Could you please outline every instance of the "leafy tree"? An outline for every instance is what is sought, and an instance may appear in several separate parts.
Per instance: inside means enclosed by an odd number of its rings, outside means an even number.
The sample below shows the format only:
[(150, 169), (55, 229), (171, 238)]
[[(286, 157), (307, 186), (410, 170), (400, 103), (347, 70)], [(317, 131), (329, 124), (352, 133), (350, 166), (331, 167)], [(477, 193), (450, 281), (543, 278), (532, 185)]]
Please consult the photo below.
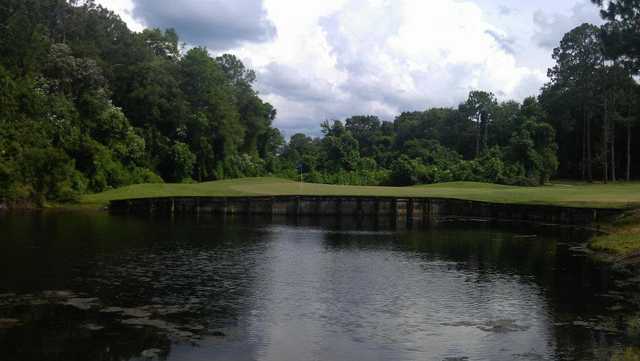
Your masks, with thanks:
[(369, 157), (374, 157), (376, 141), (380, 134), (381, 120), (376, 116), (353, 116), (345, 120), (345, 127), (357, 141), (362, 156)]
[(191, 152), (189, 147), (186, 143), (176, 142), (171, 149), (171, 160), (173, 172), (172, 180), (177, 181), (182, 181), (191, 178), (196, 160), (196, 156)]
[(599, 27), (589, 24), (583, 24), (564, 35), (559, 47), (554, 49), (553, 54), (556, 65), (548, 71), (548, 75), (551, 80), (547, 87), (551, 91), (562, 94), (569, 99), (569, 104), (579, 104), (581, 116), (582, 140), (582, 154), (581, 165), (583, 178), (592, 181), (593, 177), (593, 167), (592, 136), (591, 131), (593, 118), (598, 100), (594, 79), (596, 79), (604, 60), (601, 48)]
[(48, 199), (59, 201), (70, 201), (75, 199), (80, 192), (84, 190), (84, 179), (75, 169), (73, 161), (64, 152), (59, 149), (49, 147), (47, 148), (30, 148), (22, 155), (21, 160), (26, 165), (21, 170), (21, 176), (30, 186), (30, 198), (42, 205)]
[(244, 138), (245, 129), (239, 122), (240, 115), (234, 104), (231, 92), (225, 74), (216, 61), (210, 57), (205, 48), (193, 48), (181, 59), (182, 89), (191, 108), (187, 130), (190, 145), (195, 151), (198, 161), (196, 166), (197, 180), (220, 178), (222, 174), (215, 174), (216, 163), (224, 163), (225, 159), (232, 156), (236, 153)]
[(326, 168), (331, 171), (337, 171), (341, 170), (352, 171), (357, 169), (360, 161), (359, 146), (358, 142), (348, 130), (344, 126), (342, 122), (336, 120), (331, 126), (328, 121), (321, 124), (324, 135), (322, 142), (322, 147), (326, 161)]
[(305, 173), (310, 173), (318, 168), (320, 161), (320, 146), (318, 142), (302, 133), (297, 133), (292, 136), (284, 149), (282, 156), (288, 163), (289, 168), (301, 171)]
[(400, 186), (405, 186), (417, 184), (419, 181), (419, 176), (421, 172), (421, 167), (420, 163), (416, 159), (412, 159), (405, 155), (401, 155), (399, 158), (394, 161), (391, 165), (391, 172), (390, 179), (392, 184)]
[(640, 20), (640, 0), (592, 0), (592, 2), (602, 7), (601, 14), (603, 18), (607, 22), (602, 29), (602, 38), (606, 54), (610, 58), (620, 60), (637, 74), (640, 70), (640, 33), (638, 30), (638, 24)]
[(525, 176), (530, 179), (535, 179), (538, 184), (542, 185), (549, 180), (556, 170), (558, 165), (556, 153), (555, 133), (553, 129), (548, 123), (538, 122), (532, 119), (527, 119), (512, 136), (508, 150), (509, 158), (515, 163), (519, 163), (525, 171)]
[(160, 29), (154, 28), (156, 29), (145, 29), (137, 35), (142, 42), (150, 49), (157, 58), (165, 58), (166, 60), (177, 61), (180, 57), (179, 37), (175, 30), (176, 29), (166, 29), (164, 32)]
[[(7, 0), (0, 5), (0, 91), (0, 179), (3, 189), (0, 197), (6, 200), (33, 199), (38, 201), (70, 199), (85, 191), (98, 191), (127, 184), (161, 180), (155, 173), (173, 182), (192, 177), (202, 180), (247, 174), (262, 175), (266, 170), (264, 159), (269, 159), (271, 169), (279, 168), (277, 158), (283, 144), (282, 136), (272, 125), (277, 111), (270, 105), (262, 101), (253, 89), (254, 72), (245, 68), (240, 60), (228, 54), (213, 59), (205, 48), (194, 48), (182, 55), (178, 34), (174, 30), (146, 29), (138, 33), (131, 32), (118, 16), (92, 1), (38, 0)], [(236, 167), (237, 159), (251, 161), (249, 166)], [(42, 161), (48, 156), (52, 161), (48, 165)]]
[(492, 93), (479, 90), (470, 92), (468, 98), (457, 107), (405, 111), (391, 121), (383, 121), (374, 115), (360, 115), (321, 125), (323, 136), (316, 138), (296, 133), (287, 142), (273, 125), (278, 111), (261, 99), (254, 87), (257, 75), (235, 56), (227, 54), (212, 57), (206, 48), (196, 47), (185, 51), (173, 29), (148, 29), (133, 33), (117, 15), (92, 1), (38, 0), (4, 0), (0, 6), (0, 188), (1, 202), (27, 200), (38, 203), (76, 199), (79, 194), (140, 182), (203, 180), (271, 174), (297, 177), (301, 171), (306, 180), (342, 184), (409, 184), (467, 180), (527, 185), (542, 184), (554, 175), (590, 180), (601, 171), (604, 181), (618, 179), (619, 170), (624, 168), (628, 180), (640, 171), (633, 140), (638, 138), (639, 88), (632, 76), (639, 73), (637, 24), (640, 4), (635, 0), (592, 1), (602, 6), (606, 24), (601, 28), (586, 23), (568, 32), (553, 53), (555, 64), (548, 72), (550, 79), (537, 99), (499, 102)]
[(462, 112), (466, 114), (476, 125), (475, 138), (475, 158), (480, 155), (481, 150), (487, 150), (489, 134), (488, 136), (489, 125), (492, 120), (493, 114), (497, 105), (497, 101), (492, 93), (483, 91), (471, 91), (466, 102), (461, 107)]

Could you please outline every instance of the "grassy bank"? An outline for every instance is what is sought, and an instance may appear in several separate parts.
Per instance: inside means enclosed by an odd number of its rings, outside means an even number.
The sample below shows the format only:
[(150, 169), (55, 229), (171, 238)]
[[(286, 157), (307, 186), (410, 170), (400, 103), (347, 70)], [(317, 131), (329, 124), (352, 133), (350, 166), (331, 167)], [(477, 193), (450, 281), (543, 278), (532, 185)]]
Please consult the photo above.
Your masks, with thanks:
[(594, 250), (606, 253), (620, 259), (635, 260), (640, 261), (640, 209), (629, 213), (626, 217), (607, 225), (602, 225), (607, 234), (593, 238), (588, 245)]
[[(517, 187), (483, 183), (459, 182), (407, 187), (390, 187), (348, 186), (302, 183), (278, 178), (246, 178), (193, 184), (141, 184), (119, 188), (96, 194), (84, 196), (77, 207), (100, 207), (106, 205), (111, 200), (139, 198), (179, 196), (241, 196), (274, 195), (326, 195), (347, 196), (360, 195), (432, 197), (450, 198), (502, 203), (558, 205), (563, 206), (608, 208), (640, 207), (640, 183), (589, 184), (564, 182), (542, 187)], [(624, 218), (612, 224), (601, 225), (607, 234), (594, 239), (589, 243), (592, 249), (613, 255), (617, 258), (623, 258), (638, 254), (640, 257), (640, 211), (634, 211)]]
[(618, 208), (634, 206), (640, 206), (640, 183), (590, 184), (581, 184), (575, 183), (557, 184), (541, 187), (517, 187), (483, 183), (463, 182), (446, 183), (408, 187), (347, 186), (303, 183), (277, 178), (247, 178), (192, 184), (142, 184), (129, 186), (83, 197), (80, 204), (103, 206), (111, 200), (135, 198), (178, 196), (241, 196), (264, 195), (329, 195), (344, 196), (367, 195), (409, 197), (438, 197), (504, 203), (557, 205), (583, 207)]

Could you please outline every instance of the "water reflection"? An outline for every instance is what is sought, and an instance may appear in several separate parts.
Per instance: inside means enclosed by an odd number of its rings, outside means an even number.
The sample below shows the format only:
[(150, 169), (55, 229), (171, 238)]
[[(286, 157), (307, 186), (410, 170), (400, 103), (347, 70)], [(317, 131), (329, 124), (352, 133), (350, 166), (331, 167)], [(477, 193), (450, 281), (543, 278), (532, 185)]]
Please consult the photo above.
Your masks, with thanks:
[(92, 213), (51, 213), (0, 216), (0, 357), (4, 360), (124, 360), (147, 359), (188, 360), (463, 360), (570, 360), (607, 358), (607, 347), (624, 341), (614, 333), (612, 306), (624, 313), (625, 301), (613, 297), (609, 271), (571, 248), (584, 236), (574, 231), (475, 224), (447, 224), (415, 229), (397, 229), (390, 223), (351, 219), (319, 218), (292, 219), (203, 217), (174, 219), (115, 216)]

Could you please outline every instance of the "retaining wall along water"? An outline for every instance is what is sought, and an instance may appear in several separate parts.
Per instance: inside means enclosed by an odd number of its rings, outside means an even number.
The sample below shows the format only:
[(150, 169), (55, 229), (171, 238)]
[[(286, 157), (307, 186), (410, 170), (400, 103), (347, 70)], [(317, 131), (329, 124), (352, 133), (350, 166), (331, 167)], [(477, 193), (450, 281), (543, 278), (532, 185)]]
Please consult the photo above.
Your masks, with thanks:
[(455, 218), (520, 221), (542, 223), (577, 225), (587, 225), (596, 222), (609, 220), (623, 213), (625, 209), (568, 207), (545, 205), (506, 204), (442, 198), (407, 198), (364, 196), (257, 196), (253, 197), (173, 197), (115, 200), (110, 202), (110, 211), (116, 213), (151, 214), (202, 214), (207, 213), (230, 214), (263, 214), (298, 216), (352, 216), (383, 217), (410, 223)]

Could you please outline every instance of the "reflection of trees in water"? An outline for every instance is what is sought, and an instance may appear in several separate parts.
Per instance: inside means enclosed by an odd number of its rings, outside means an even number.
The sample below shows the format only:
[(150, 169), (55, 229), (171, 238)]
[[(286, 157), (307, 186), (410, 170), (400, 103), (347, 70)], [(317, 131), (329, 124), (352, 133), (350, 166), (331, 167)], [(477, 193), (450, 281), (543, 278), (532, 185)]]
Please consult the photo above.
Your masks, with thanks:
[[(587, 254), (576, 251), (587, 238), (586, 232), (564, 228), (537, 228), (509, 227), (497, 229), (489, 227), (452, 227), (443, 231), (409, 234), (402, 242), (412, 249), (459, 263), (458, 267), (473, 270), (477, 276), (477, 281), (490, 280), (494, 273), (517, 275), (522, 281), (538, 285), (545, 300), (545, 308), (552, 322), (549, 332), (553, 335), (555, 349), (561, 359), (581, 359), (608, 360), (612, 345), (621, 342), (620, 334), (607, 331), (618, 329), (620, 316), (607, 309), (616, 303), (614, 297), (602, 297), (614, 288), (615, 276), (606, 265), (600, 264)], [(538, 236), (534, 238), (521, 237), (528, 234)]]
[[(96, 312), (92, 313), (67, 306), (55, 305), (23, 305), (11, 310), (11, 315), (23, 322), (21, 326), (4, 330), (0, 329), (0, 359), (10, 361), (53, 361), (96, 360), (113, 361), (128, 360), (139, 356), (146, 349), (155, 348), (163, 350), (159, 356), (167, 355), (171, 348), (171, 343), (167, 337), (151, 329), (124, 327), (116, 321), (108, 318)], [(100, 330), (91, 329), (93, 324), (105, 327)], [(0, 310), (3, 314), (8, 310)]]
[[(0, 281), (0, 290), (17, 291), (23, 282), (29, 292), (50, 289), (73, 289), (99, 299), (103, 307), (137, 307), (147, 305), (180, 306), (181, 311), (164, 314), (161, 321), (195, 328), (206, 333), (233, 323), (243, 311), (245, 298), (255, 275), (255, 256), (260, 254), (265, 231), (260, 225), (265, 221), (256, 218), (231, 221), (212, 216), (208, 217), (173, 219), (161, 218), (113, 217), (103, 213), (79, 214), (46, 213), (3, 219), (0, 224), (9, 243), (3, 245), (8, 251), (0, 258), (6, 261)], [(157, 348), (168, 351), (171, 343), (163, 331), (153, 327), (138, 327), (121, 323), (126, 316), (74, 309), (68, 306), (23, 304), (9, 309), (0, 308), (0, 318), (10, 314), (23, 322), (20, 326), (7, 330), (0, 330), (0, 360), (125, 360), (139, 356), (144, 349)], [(104, 329), (90, 331), (92, 322)]]
[(408, 257), (417, 257), (429, 261), (439, 261), (452, 262), (451, 267), (470, 276), (472, 282), (491, 283), (497, 275), (504, 275), (535, 286), (545, 301), (543, 307), (549, 318), (549, 332), (553, 337), (554, 347), (562, 359), (581, 359), (608, 360), (607, 356), (611, 351), (611, 346), (621, 342), (620, 334), (612, 334), (606, 330), (619, 328), (621, 316), (614, 314), (607, 308), (615, 304), (615, 297), (601, 297), (612, 289), (615, 277), (606, 266), (599, 264), (591, 258), (574, 250), (587, 238), (585, 232), (566, 228), (543, 228), (528, 226), (497, 226), (489, 224), (443, 224), (431, 227), (416, 228), (389, 235), (382, 232), (373, 235), (357, 232), (362, 228), (352, 224), (341, 229), (352, 232), (326, 233), (325, 246), (340, 250), (373, 249), (402, 251)]
[[(178, 305), (188, 307), (188, 311), (180, 314), (178, 320), (169, 315), (169, 320), (181, 323), (198, 323), (207, 330), (222, 328), (235, 321), (246, 303), (241, 301), (246, 298), (253, 285), (255, 275), (256, 259), (263, 251), (266, 231), (252, 220), (242, 219), (230, 222), (214, 217), (201, 218), (196, 220), (186, 218), (174, 220), (164, 227), (157, 227), (158, 223), (148, 224), (145, 238), (149, 241), (145, 246), (99, 259), (88, 272), (91, 278), (85, 287), (96, 287), (95, 292), (107, 302), (125, 306), (138, 306), (147, 304)], [(166, 220), (159, 219), (160, 224)]]
[[(161, 319), (180, 325), (200, 325), (204, 334), (234, 326), (252, 308), (262, 303), (250, 299), (256, 296), (256, 285), (266, 283), (262, 276), (269, 262), (265, 257), (269, 242), (276, 243), (279, 225), (298, 225), (294, 232), (317, 232), (324, 251), (390, 251), (402, 257), (450, 262), (454, 270), (470, 275), (472, 282), (488, 283), (495, 274), (502, 274), (539, 287), (550, 319), (559, 325), (550, 325), (554, 346), (560, 354), (574, 352), (591, 357), (598, 349), (617, 341), (605, 333), (569, 324), (576, 316), (587, 317), (606, 314), (607, 301), (593, 295), (608, 290), (610, 274), (584, 257), (575, 257), (562, 242), (582, 237), (570, 232), (549, 232), (519, 227), (496, 227), (488, 225), (439, 225), (434, 227), (394, 228), (393, 222), (383, 219), (341, 217), (227, 217), (211, 215), (196, 217), (133, 217), (109, 216), (103, 213), (79, 214), (45, 214), (0, 218), (3, 241), (0, 256), (0, 290), (74, 289), (100, 299), (104, 306), (135, 307), (147, 305), (184, 306), (184, 311), (163, 315)], [(150, 348), (170, 350), (171, 340), (156, 329), (122, 324), (120, 316), (76, 309), (59, 305), (23, 305), (8, 310), (0, 306), (0, 318), (11, 316), (26, 322), (21, 326), (0, 331), (0, 360), (127, 360)], [(334, 298), (336, 307), (342, 307), (351, 296), (355, 307), (364, 300), (362, 295), (325, 294), (320, 299)], [(364, 283), (372, 284), (377, 272), (362, 276)], [(89, 330), (88, 323), (104, 326), (101, 330)], [(538, 234), (538, 238), (518, 238), (522, 235)], [(353, 311), (345, 308), (336, 313)]]
[(554, 337), (555, 347), (562, 360), (586, 360), (609, 361), (614, 350), (619, 348), (624, 339), (618, 334), (613, 334), (603, 331), (599, 331), (583, 327), (561, 326), (556, 328)]

